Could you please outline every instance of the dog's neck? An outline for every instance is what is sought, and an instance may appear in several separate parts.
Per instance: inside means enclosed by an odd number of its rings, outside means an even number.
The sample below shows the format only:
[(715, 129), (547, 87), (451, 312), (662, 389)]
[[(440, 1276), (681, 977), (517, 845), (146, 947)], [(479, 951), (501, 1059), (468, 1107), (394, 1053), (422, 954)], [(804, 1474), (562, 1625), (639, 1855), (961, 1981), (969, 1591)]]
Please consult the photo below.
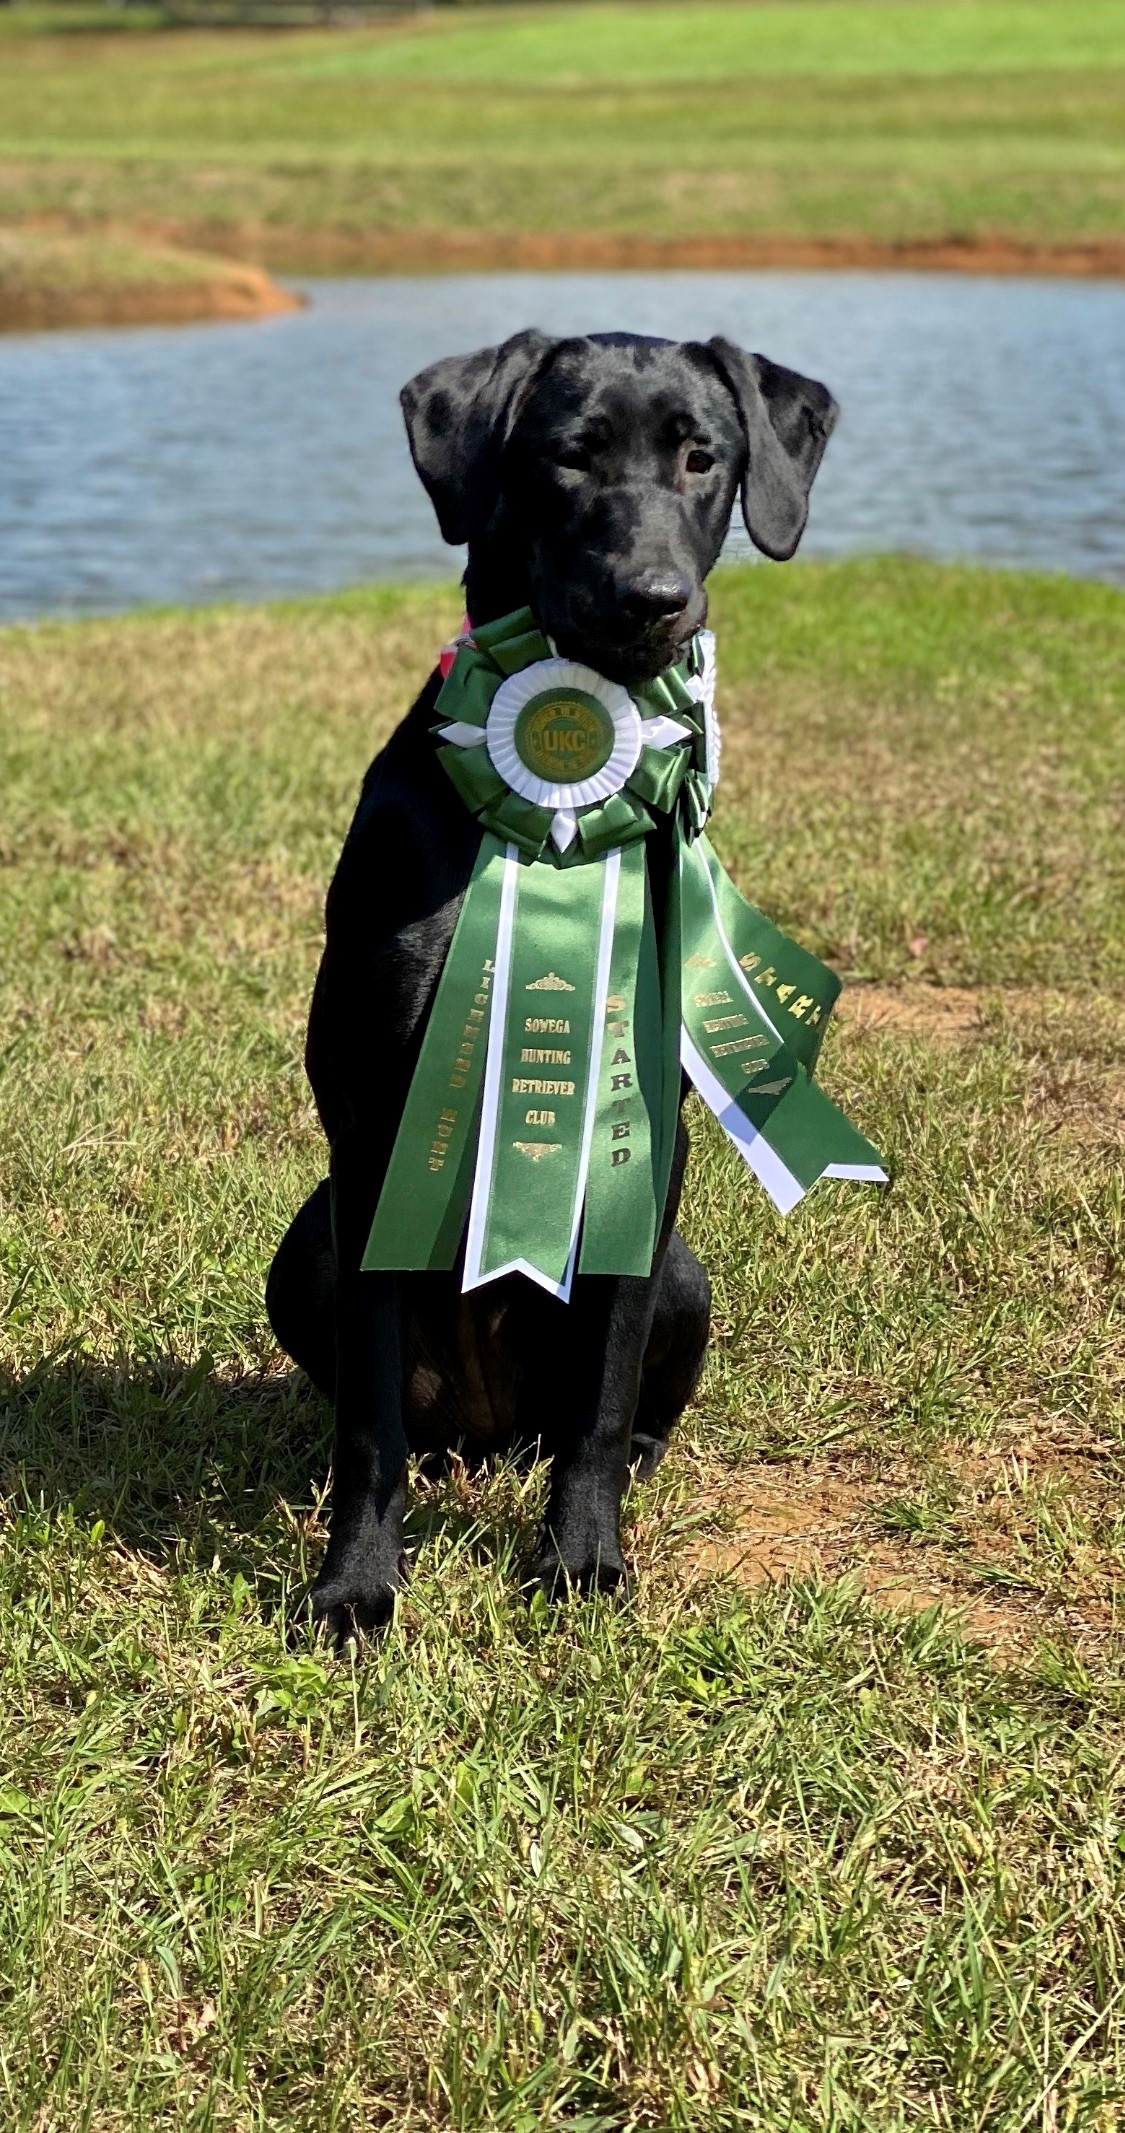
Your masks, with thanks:
[(531, 603), (526, 555), (514, 539), (490, 531), (488, 535), (470, 543), (464, 580), (466, 612), (474, 623), (484, 625)]

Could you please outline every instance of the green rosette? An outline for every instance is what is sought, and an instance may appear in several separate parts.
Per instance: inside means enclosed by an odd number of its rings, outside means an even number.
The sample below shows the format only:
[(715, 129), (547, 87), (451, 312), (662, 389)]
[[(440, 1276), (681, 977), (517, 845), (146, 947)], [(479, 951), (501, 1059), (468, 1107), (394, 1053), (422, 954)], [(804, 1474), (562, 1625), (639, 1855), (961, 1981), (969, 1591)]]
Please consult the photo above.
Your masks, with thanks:
[[(839, 980), (740, 896), (705, 838), (718, 756), (710, 640), (701, 633), (682, 660), (631, 692), (558, 655), (526, 608), (477, 629), (462, 643), (436, 702), (434, 735), (442, 767), (481, 826), (481, 847), (433, 1002), (363, 1263), (366, 1268), (450, 1269), (462, 1253), (465, 1290), (517, 1272), (566, 1301), (575, 1273), (648, 1275), (667, 1194), (684, 1069), (780, 1209), (787, 1210), (821, 1177), (883, 1179), (879, 1156), (811, 1080)], [(644, 839), (662, 817), (672, 829), (674, 862), (657, 928)]]
[[(529, 607), (474, 631), (470, 640), (463, 644), (436, 700), (434, 730), (442, 766), (484, 831), (516, 847), (525, 857), (562, 867), (579, 865), (645, 837), (653, 827), (658, 813), (670, 814), (682, 793), (689, 835), (701, 828), (710, 810), (703, 709), (690, 685), (702, 660), (694, 644), (687, 658), (653, 681), (636, 687), (630, 695), (642, 719), (642, 743), (636, 762), (619, 790), (576, 808), (576, 835), (563, 850), (551, 843), (553, 808), (517, 792), (494, 765), (485, 736), (493, 703), (503, 684), (528, 668), (556, 658), (550, 643), (538, 630)], [(649, 742), (643, 731), (663, 721), (683, 727), (685, 736), (671, 745)], [(471, 733), (480, 737), (476, 746), (467, 738)], [(446, 738), (451, 731), (459, 737), (453, 744)]]

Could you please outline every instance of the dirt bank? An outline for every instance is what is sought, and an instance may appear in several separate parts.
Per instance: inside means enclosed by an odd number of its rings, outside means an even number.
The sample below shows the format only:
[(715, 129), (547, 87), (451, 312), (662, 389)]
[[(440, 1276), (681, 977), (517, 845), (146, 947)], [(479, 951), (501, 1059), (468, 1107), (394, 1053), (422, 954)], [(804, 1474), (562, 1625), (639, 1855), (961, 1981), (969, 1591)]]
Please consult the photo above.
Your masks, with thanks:
[(208, 254), (185, 252), (138, 238), (19, 229), (0, 231), (0, 330), (222, 319), (254, 319), (297, 308), (302, 300), (279, 287), (262, 267)]
[(1125, 276), (1125, 238), (1030, 244), (1005, 235), (882, 242), (859, 236), (816, 239), (777, 234), (707, 235), (667, 238), (629, 233), (485, 231), (425, 228), (412, 231), (336, 228), (313, 229), (249, 222), (226, 225), (165, 222), (151, 232), (167, 241), (198, 245), (284, 272), (392, 272), (693, 267), (707, 269), (770, 267), (854, 268), (1103, 277)]

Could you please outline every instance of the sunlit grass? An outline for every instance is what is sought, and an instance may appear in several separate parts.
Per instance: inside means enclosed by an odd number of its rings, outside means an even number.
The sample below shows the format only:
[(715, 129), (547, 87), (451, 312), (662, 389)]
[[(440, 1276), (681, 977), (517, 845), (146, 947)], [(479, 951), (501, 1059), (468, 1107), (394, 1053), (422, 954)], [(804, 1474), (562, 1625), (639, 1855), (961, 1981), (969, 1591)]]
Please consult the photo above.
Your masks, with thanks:
[(885, 242), (957, 238), (1054, 243), (1120, 235), (1125, 161), (1125, 35), (1121, 10), (1104, 0), (1064, 6), (1060, 0), (801, 0), (801, 4), (659, 6), (638, 5), (441, 11), (385, 26), (276, 33), (247, 31), (20, 37), (13, 7), (0, 75), (0, 155), (6, 216), (52, 211), (76, 218), (172, 223), (197, 235), (241, 225), (241, 240), (299, 266), (301, 232), (592, 232), (659, 236), (784, 234), (812, 239), (857, 236)]
[[(628, 1601), (528, 1612), (518, 1588), (544, 1477), (511, 1469), (415, 1487), (412, 1581), (390, 1638), (351, 1664), (304, 1641), (299, 1601), (320, 1556), (329, 1418), (269, 1342), (261, 1286), (274, 1240), (325, 1161), (299, 1058), (325, 885), (366, 764), (460, 612), (453, 587), (0, 632), (0, 1173), (7, 1394), (0, 1416), (0, 2093), (13, 2128), (639, 2128), (1113, 2128), (1125, 2079), (1121, 1721), (1124, 1035), (1122, 595), (1100, 586), (889, 561), (726, 572), (715, 582), (726, 742), (716, 837), (745, 891), (860, 980), (953, 982), (979, 995), (979, 1026), (955, 1043), (852, 1016), (828, 1041), (823, 1079), (891, 1160), (890, 1194), (825, 1187), (783, 1224), (699, 1116), (685, 1219), (716, 1280), (715, 1333), (704, 1388), (660, 1477), (630, 1500)], [(889, 1614), (851, 1581), (811, 1570), (756, 1588), (724, 1571), (771, 1474), (798, 1499), (835, 1477), (868, 1521), (832, 1563), (848, 1572), (883, 1550), (916, 1589), (980, 1594), (1003, 1615), (1005, 1649), (983, 1653), (937, 1609)]]

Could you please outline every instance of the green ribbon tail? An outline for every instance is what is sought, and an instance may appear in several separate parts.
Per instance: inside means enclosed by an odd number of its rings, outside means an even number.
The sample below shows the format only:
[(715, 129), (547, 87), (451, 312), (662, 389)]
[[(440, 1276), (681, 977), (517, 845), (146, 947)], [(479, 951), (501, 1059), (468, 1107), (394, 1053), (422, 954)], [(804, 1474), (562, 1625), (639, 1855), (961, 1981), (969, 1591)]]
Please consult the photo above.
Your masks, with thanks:
[[(581, 1273), (649, 1275), (667, 1187), (663, 1164), (664, 1029), (660, 973), (645, 847), (635, 843), (621, 850), (607, 994), (600, 1003), (601, 1046), (579, 1265)], [(678, 988), (672, 1030), (673, 1053), (678, 1036)], [(680, 1069), (674, 1060), (677, 1089)]]
[(481, 1089), (488, 1037), (505, 857), (503, 845), (484, 835), (439, 982), (363, 1258), (363, 1270), (450, 1269), (455, 1263), (471, 1192)]
[(781, 1211), (787, 1213), (822, 1176), (884, 1182), (886, 1175), (876, 1150), (809, 1078), (828, 1013), (839, 991), (839, 979), (744, 901), (703, 838), (681, 846), (679, 875), (683, 904), (683, 984), (681, 1050), (684, 1066), (698, 1090)]
[(656, 1167), (659, 1215), (662, 1219), (668, 1192), (680, 1120), (683, 1077), (681, 1055), (684, 937), (683, 870), (687, 845), (679, 821), (674, 832), (675, 844), (674, 859), (666, 885), (665, 906), (659, 944), (659, 959), (662, 1011), (661, 1034), (661, 1133), (659, 1157)]
[(786, 1042), (811, 1075), (815, 1069), (827, 1021), (842, 989), (840, 978), (809, 951), (801, 947), (743, 897), (721, 863), (705, 835), (694, 846), (696, 867), (702, 862), (711, 886), (714, 918), (744, 976), (749, 978), (766, 1011), (780, 1027)]
[(598, 1060), (610, 966), (620, 853), (567, 869), (521, 861), (516, 845), (506, 849), (496, 950), (494, 995), (482, 1097), (480, 1134), (467, 1234), (464, 1287), (468, 1291), (511, 1272), (520, 1272), (564, 1301), (568, 1300), (577, 1258), (577, 1246), (596, 1109)]

